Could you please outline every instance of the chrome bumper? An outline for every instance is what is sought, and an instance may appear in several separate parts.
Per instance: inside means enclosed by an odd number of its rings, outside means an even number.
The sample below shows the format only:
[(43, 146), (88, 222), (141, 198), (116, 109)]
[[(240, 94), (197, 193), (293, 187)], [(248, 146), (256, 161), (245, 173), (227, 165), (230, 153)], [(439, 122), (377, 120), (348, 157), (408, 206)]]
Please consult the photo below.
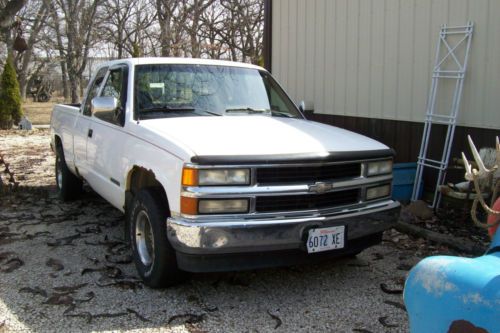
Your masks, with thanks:
[(381, 232), (392, 227), (399, 217), (400, 203), (395, 201), (388, 200), (333, 215), (289, 218), (280, 217), (264, 219), (255, 219), (213, 222), (203, 222), (180, 218), (168, 218), (167, 223), (167, 232), (169, 241), (175, 250), (181, 253), (193, 255), (198, 255), (249, 253), (272, 251), (305, 249), (305, 243), (307, 236), (307, 230), (311, 228), (345, 225), (347, 232), (347, 246), (349, 246), (349, 241)]

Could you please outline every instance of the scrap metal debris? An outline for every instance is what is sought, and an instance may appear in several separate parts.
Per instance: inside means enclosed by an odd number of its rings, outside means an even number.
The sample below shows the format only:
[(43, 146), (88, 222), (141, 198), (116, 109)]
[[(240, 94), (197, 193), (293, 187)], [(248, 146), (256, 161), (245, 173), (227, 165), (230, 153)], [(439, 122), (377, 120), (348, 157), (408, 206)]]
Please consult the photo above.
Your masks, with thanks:
[(282, 325), (282, 321), (281, 318), (276, 315), (271, 313), (270, 310), (267, 310), (268, 315), (273, 319), (276, 321), (276, 325), (275, 325), (274, 329), (276, 329)]
[(385, 283), (381, 283), (380, 286), (381, 290), (385, 293), (390, 294), (402, 294), (403, 290), (401, 289), (390, 289)]

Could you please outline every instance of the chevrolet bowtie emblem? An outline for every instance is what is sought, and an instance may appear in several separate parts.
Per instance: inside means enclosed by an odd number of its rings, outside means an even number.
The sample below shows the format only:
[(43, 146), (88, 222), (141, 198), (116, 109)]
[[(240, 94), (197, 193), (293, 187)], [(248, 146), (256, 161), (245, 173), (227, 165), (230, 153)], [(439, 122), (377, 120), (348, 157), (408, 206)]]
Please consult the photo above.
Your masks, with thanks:
[(309, 185), (309, 192), (319, 193), (318, 194), (324, 193), (333, 189), (333, 183), (316, 182), (314, 185)]

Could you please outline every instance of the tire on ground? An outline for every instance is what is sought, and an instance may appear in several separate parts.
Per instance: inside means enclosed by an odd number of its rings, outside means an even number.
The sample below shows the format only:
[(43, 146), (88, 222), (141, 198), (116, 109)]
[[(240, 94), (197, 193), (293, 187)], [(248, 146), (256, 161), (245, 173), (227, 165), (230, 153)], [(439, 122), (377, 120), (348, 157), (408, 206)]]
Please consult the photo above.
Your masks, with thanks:
[[(160, 189), (152, 188), (145, 188), (136, 192), (132, 200), (127, 222), (133, 254), (134, 261), (138, 272), (146, 285), (153, 288), (157, 288), (166, 287), (180, 282), (184, 278), (184, 273), (178, 269), (175, 252), (168, 240), (166, 229), (166, 221), (169, 214), (166, 197)], [(148, 247), (144, 245), (146, 242), (153, 245)], [(149, 241), (144, 241), (144, 239), (149, 239)], [(151, 227), (144, 226), (148, 224)]]
[(65, 161), (64, 153), (62, 145), (58, 144), (56, 148), (56, 159), (55, 168), (56, 182), (60, 198), (64, 201), (68, 201), (76, 199), (81, 193), (83, 184), (82, 180), (73, 174), (69, 169)]

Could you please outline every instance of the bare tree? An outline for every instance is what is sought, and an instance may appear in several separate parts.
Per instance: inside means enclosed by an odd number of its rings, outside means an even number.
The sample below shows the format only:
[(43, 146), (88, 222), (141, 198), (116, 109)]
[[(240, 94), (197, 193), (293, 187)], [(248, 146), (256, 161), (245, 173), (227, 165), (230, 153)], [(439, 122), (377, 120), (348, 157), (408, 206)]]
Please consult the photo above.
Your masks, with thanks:
[(189, 36), (190, 48), (190, 53), (192, 57), (199, 58), (202, 52), (201, 47), (201, 42), (202, 36), (200, 33), (203, 24), (202, 17), (203, 12), (213, 4), (215, 0), (193, 0), (189, 1), (183, 1), (183, 10), (186, 14), (186, 20), (184, 20), (184, 28)]
[(1, 37), (6, 44), (8, 53), (12, 55), (12, 35), (11, 30), (14, 23), (16, 14), (20, 11), (25, 4), (27, 0), (0, 0), (0, 33)]
[(218, 2), (215, 2), (204, 11), (200, 17), (201, 25), (199, 33), (203, 41), (202, 48), (207, 56), (212, 59), (218, 59), (227, 58), (228, 48), (221, 37), (220, 30), (224, 29), (225, 18), (223, 9)]
[[(97, 9), (102, 0), (57, 0), (55, 4), (51, 7), (51, 15), (54, 22), (62, 22), (63, 28), (58, 31), (61, 36), (61, 43), (57, 45), (61, 54), (61, 58), (65, 58), (65, 64), (68, 74), (71, 99), (71, 103), (77, 103), (82, 92), (83, 88), (83, 73), (86, 67), (90, 50), (96, 36), (96, 30), (99, 24), (95, 20)], [(53, 24), (60, 28), (59, 24)]]
[(172, 56), (172, 44), (174, 44), (175, 36), (176, 33), (174, 23), (174, 17), (178, 9), (178, 4), (179, 4), (177, 0), (155, 0), (156, 9), (157, 13), (157, 17), (160, 29), (160, 34), (159, 38), (161, 46), (161, 56)]
[(156, 13), (149, 0), (109, 0), (103, 3), (103, 12), (106, 13), (102, 18), (103, 23), (102, 26), (105, 33), (104, 37), (105, 41), (111, 44), (116, 53), (109, 56), (116, 58), (121, 58), (134, 53), (134, 47), (139, 50), (144, 54), (148, 53), (151, 47), (143, 37), (149, 33), (148, 29), (156, 23)]
[(262, 0), (217, 0), (155, 0), (160, 33), (161, 56), (181, 56), (223, 58), (248, 62), (259, 63), (262, 57), (264, 5)]
[(29, 77), (29, 71), (35, 67), (32, 63), (35, 46), (39, 39), (39, 35), (46, 22), (48, 15), (48, 8), (45, 2), (34, 1), (30, 1), (19, 14), (23, 26), (29, 36), (27, 42), (27, 49), (23, 52), (17, 53), (14, 61), (17, 73), (22, 100), (26, 100), (26, 93)]
[(237, 1), (225, 0), (221, 0), (221, 5), (223, 6), (227, 16), (224, 25), (228, 28), (220, 30), (221, 36), (230, 49), (231, 55), (231, 60), (239, 60), (246, 62), (258, 63), (261, 61), (263, 45), (264, 3), (259, 0), (243, 0)]
[(14, 22), (15, 16), (21, 9), (25, 4), (27, 0), (11, 0), (5, 1), (5, 0), (0, 2), (0, 29), (9, 29)]
[(123, 56), (126, 39), (127, 26), (133, 15), (134, 0), (108, 0), (103, 5), (103, 9), (107, 14), (105, 17), (105, 22), (103, 26), (107, 36), (105, 37), (117, 48), (117, 58), (123, 58)]

